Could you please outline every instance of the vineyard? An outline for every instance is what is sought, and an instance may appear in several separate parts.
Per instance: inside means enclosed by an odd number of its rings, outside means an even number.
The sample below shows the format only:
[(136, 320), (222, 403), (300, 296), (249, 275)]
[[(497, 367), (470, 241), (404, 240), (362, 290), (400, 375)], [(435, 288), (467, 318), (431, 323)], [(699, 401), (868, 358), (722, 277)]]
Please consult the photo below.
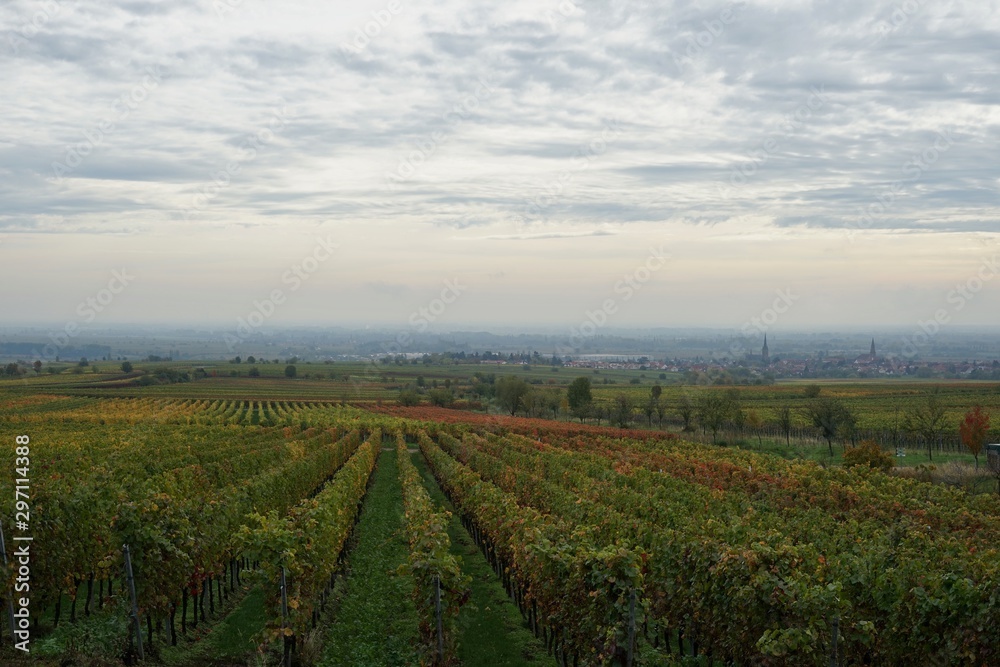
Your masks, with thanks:
[[(375, 546), (376, 570), (404, 586), (387, 585), (389, 609), (412, 609), (405, 654), (376, 664), (448, 665), (477, 664), (468, 654), (469, 614), (486, 614), (469, 573), (473, 557), (485, 560), (537, 649), (521, 665), (1000, 665), (1000, 499), (859, 468), (825, 467), (741, 450), (690, 443), (666, 433), (443, 410), (364, 409), (321, 400), (221, 398), (111, 397), (10, 392), (0, 404), (5, 445), (0, 465), (0, 514), (7, 539), (6, 600), (17, 581), (12, 517), (30, 507), (30, 604), (32, 645), (52, 660), (95, 658), (93, 645), (58, 640), (98, 624), (115, 628), (97, 664), (133, 663), (141, 653), (153, 665), (232, 621), (233, 610), (258, 605), (249, 652), (272, 664), (350, 664), (322, 638), (350, 616), (350, 592), (366, 590), (357, 576), (373, 489), (396, 489), (399, 517), (382, 539), (397, 538), (404, 557), (396, 562)], [(18, 435), (30, 444), (30, 498), (25, 508), (16, 505), (12, 482), (28, 451), (15, 448)], [(0, 624), (3, 664), (21, 664), (6, 624)], [(169, 664), (247, 664), (208, 653)], [(457, 536), (476, 545), (475, 555), (458, 556)]]

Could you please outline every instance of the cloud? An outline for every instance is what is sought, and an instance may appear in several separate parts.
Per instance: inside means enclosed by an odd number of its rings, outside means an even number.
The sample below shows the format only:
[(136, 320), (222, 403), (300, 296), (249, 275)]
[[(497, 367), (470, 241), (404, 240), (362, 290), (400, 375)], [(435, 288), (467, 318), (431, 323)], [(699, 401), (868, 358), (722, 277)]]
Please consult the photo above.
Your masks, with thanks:
[[(0, 119), (0, 228), (27, 234), (137, 235), (148, 243), (162, 235), (283, 230), (295, 236), (328, 219), (346, 226), (355, 238), (378, 244), (368, 231), (388, 224), (399, 239), (426, 235), (427, 263), (446, 265), (451, 242), (530, 241), (620, 236), (681, 224), (696, 230), (748, 216), (776, 237), (793, 228), (824, 244), (830, 231), (956, 235), (994, 232), (998, 211), (995, 148), (1000, 138), (1000, 93), (995, 84), (1000, 66), (1000, 7), (997, 2), (898, 3), (891, 0), (614, 3), (545, 0), (402, 2), (394, 15), (381, 0), (347, 3), (242, 1), (219, 13), (210, 2), (64, 1), (16, 0), (0, 4), (0, 87), (6, 92)], [(620, 124), (621, 133), (586, 158), (610, 121)], [(276, 106), (288, 107), (287, 122), (264, 137)], [(60, 180), (51, 176), (75, 152), (87, 154)], [(150, 67), (163, 68), (163, 80), (143, 88)], [(525, 222), (524, 210), (543, 198), (537, 218)], [(946, 151), (934, 147), (941, 132), (953, 138)]]

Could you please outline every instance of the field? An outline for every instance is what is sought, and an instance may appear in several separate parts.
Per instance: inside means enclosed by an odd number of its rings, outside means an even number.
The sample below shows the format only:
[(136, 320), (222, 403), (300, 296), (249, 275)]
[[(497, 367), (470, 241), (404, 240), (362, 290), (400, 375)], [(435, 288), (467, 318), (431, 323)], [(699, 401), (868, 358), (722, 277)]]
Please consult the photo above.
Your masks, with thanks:
[[(377, 375), (360, 365), (298, 365), (296, 377), (286, 377), (285, 364), (262, 364), (259, 377), (248, 377), (246, 366), (196, 364), (140, 365), (134, 371), (62, 372), (0, 382), (0, 420), (4, 437), (0, 505), (9, 559), (30, 535), (27, 576), (16, 563), (7, 568), (8, 590), (28, 576), (30, 658), (13, 649), (4, 625), (2, 664), (113, 665), (132, 659), (141, 639), (147, 663), (179, 666), (268, 664), (335, 665), (663, 665), (998, 664), (1000, 504), (998, 496), (869, 470), (702, 443), (637, 415), (631, 429), (436, 407), (396, 405), (401, 388), (448, 386), (459, 405), (490, 404), (471, 366), (396, 368)], [(826, 383), (819, 391), (845, 400), (875, 429), (927, 392), (928, 386), (910, 383)], [(622, 390), (646, 397), (656, 380), (668, 405), (721, 388), (688, 387), (622, 371), (611, 385), (595, 384), (595, 400), (611, 403)], [(769, 416), (786, 404), (801, 412), (807, 400), (803, 384), (740, 388), (745, 406)], [(973, 402), (1000, 408), (996, 385), (959, 383), (941, 386), (949, 418), (957, 419)], [(544, 391), (561, 391), (580, 371), (544, 368), (516, 371)], [(189, 381), (137, 385), (143, 369), (205, 374)], [(131, 595), (123, 545), (127, 545), (135, 597)]]

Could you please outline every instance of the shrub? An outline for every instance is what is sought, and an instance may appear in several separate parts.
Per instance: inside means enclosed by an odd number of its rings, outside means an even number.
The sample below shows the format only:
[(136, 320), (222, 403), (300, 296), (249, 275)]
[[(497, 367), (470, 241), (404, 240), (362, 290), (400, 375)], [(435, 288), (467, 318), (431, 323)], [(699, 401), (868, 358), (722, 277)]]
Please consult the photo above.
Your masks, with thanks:
[(405, 390), (400, 392), (397, 400), (400, 405), (405, 406), (414, 406), (420, 403), (420, 396), (416, 391), (410, 390)]
[(883, 450), (874, 440), (864, 440), (859, 445), (847, 449), (843, 456), (845, 467), (851, 467), (865, 465), (871, 468), (887, 472), (892, 469), (895, 464), (895, 460), (892, 454)]

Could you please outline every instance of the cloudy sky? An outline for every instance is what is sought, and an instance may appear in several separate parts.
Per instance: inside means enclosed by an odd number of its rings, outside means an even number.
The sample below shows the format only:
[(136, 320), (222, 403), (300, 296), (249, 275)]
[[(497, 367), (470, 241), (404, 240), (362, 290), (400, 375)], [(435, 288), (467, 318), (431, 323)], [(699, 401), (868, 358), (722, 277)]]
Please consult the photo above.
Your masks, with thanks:
[(570, 326), (606, 316), (607, 326), (711, 325), (737, 330), (762, 313), (780, 327), (912, 325), (944, 313), (949, 325), (997, 324), (1000, 239), (998, 212), (1000, 116), (1000, 1), (867, 0), (718, 2), (547, 0), (462, 1), (68, 0), (5, 0), (0, 7), (0, 289), (7, 322), (78, 322), (89, 327), (124, 322), (207, 322), (229, 325), (258, 311), (266, 326), (307, 322), (336, 324)]

